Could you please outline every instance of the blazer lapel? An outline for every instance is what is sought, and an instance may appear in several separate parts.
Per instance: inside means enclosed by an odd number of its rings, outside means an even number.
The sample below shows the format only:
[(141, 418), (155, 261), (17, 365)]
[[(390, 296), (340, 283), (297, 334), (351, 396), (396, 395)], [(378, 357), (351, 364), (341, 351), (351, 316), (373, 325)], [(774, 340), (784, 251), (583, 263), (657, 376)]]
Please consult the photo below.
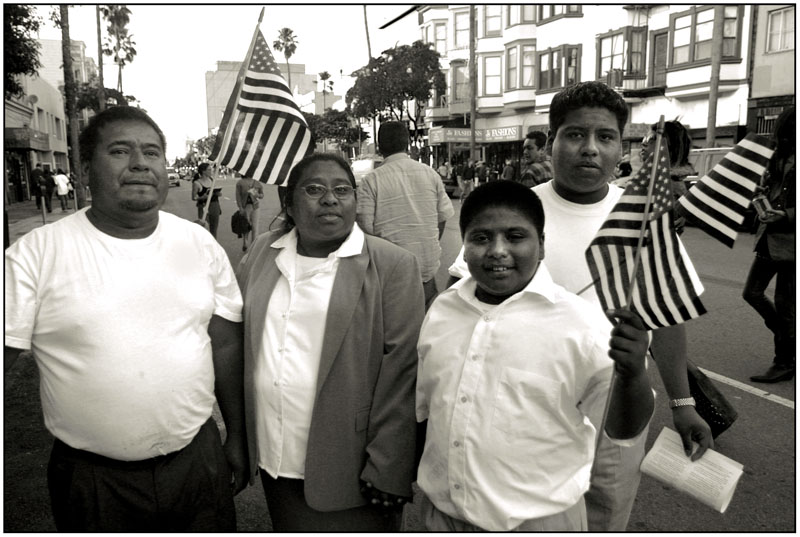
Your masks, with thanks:
[(339, 264), (332, 291), (327, 315), (317, 382), (316, 394), (317, 398), (334, 361), (340, 350), (345, 335), (352, 322), (352, 318), (361, 293), (369, 260), (366, 239), (361, 254), (354, 256), (341, 258)]

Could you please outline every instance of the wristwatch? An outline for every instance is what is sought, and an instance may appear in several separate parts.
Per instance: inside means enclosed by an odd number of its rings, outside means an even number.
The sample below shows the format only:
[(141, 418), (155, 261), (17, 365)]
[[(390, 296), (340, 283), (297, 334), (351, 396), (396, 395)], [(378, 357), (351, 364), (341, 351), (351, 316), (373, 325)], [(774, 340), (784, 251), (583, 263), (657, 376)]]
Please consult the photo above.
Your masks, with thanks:
[(696, 402), (693, 396), (684, 398), (673, 399), (669, 401), (669, 407), (672, 409), (679, 407), (688, 406), (696, 406)]

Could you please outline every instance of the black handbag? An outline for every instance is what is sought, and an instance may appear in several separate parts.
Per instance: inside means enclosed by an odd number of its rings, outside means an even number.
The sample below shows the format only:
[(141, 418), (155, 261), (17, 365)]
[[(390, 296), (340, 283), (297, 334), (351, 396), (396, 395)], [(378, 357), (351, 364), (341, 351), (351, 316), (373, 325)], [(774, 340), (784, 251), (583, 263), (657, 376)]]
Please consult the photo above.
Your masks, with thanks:
[(238, 211), (234, 211), (231, 217), (231, 227), (233, 232), (240, 238), (251, 230), (251, 226), (247, 216), (242, 214)]
[(738, 416), (737, 412), (733, 407), (707, 376), (693, 363), (687, 359), (687, 369), (690, 393), (695, 400), (697, 412), (706, 422), (710, 426), (713, 438), (715, 438), (731, 426)]

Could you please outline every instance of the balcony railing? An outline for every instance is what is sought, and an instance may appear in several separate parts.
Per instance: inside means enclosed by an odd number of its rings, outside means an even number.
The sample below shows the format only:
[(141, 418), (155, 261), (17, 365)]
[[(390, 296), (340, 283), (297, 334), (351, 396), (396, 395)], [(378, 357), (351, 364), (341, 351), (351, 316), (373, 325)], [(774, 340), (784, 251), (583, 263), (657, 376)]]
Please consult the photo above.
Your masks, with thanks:
[(31, 149), (41, 151), (47, 151), (51, 150), (49, 134), (26, 127), (19, 128), (4, 128), (4, 143), (6, 149)]

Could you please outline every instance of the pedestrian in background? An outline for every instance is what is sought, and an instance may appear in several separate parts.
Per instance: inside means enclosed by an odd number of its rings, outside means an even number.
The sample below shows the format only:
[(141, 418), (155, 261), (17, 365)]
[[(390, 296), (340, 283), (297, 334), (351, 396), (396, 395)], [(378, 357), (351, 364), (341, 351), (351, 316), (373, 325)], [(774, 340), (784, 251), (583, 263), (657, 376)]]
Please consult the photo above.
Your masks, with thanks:
[(523, 161), (524, 165), (520, 175), (520, 182), (525, 186), (532, 187), (550, 180), (553, 178), (553, 165), (547, 153), (547, 144), (548, 138), (546, 134), (540, 131), (532, 131), (527, 134), (523, 146)]
[(48, 167), (40, 177), (39, 185), (46, 209), (48, 213), (52, 213), (52, 198), (55, 187), (55, 183), (52, 171)]
[(213, 176), (213, 170), (208, 162), (199, 164), (196, 176), (192, 183), (192, 200), (195, 200), (198, 214), (198, 220), (202, 220), (208, 197), (211, 194), (211, 199), (208, 205), (208, 212), (205, 220), (208, 224), (209, 230), (214, 238), (216, 238), (221, 210), (218, 198), (219, 193), (219, 189), (214, 188), (212, 194), (212, 189), (215, 183)]
[(42, 204), (42, 200), (44, 196), (44, 174), (41, 163), (37, 163), (31, 173), (31, 185), (34, 192), (37, 209), (41, 209)]
[[(92, 205), (54, 223), (37, 228), (16, 241), (5, 253), (5, 318), (6, 372), (22, 350), (31, 350), (40, 372), (41, 402), (45, 425), (55, 438), (47, 471), (51, 505), (57, 530), (64, 532), (231, 532), (236, 530), (233, 494), (247, 486), (242, 383), (241, 295), (226, 252), (204, 231), (191, 222), (160, 210), (168, 193), (164, 135), (155, 122), (138, 107), (112, 107), (92, 117), (80, 136), (80, 156), (92, 193)], [(211, 411), (218, 402), (228, 436), (224, 448)]]
[[(245, 301), (245, 362), (247, 431), (251, 474), (260, 473), (274, 532), (334, 532), (345, 531), (386, 532), (399, 530), (403, 505), (411, 499), (415, 470), (415, 442), (414, 395), (417, 365), (416, 344), (424, 310), (418, 262), (412, 253), (383, 239), (365, 234), (356, 223), (355, 180), (350, 166), (336, 154), (316, 153), (298, 162), (290, 173), (286, 188), (284, 229), (259, 236), (236, 271)], [(429, 170), (440, 184), (435, 171), (425, 165), (414, 163)]]
[(514, 181), (516, 177), (516, 171), (512, 163), (512, 158), (505, 158), (505, 165), (502, 171), (501, 177), (503, 180)]
[[(770, 208), (758, 215), (760, 223), (755, 239), (755, 258), (750, 269), (743, 292), (744, 299), (759, 313), (768, 329), (774, 333), (774, 356), (772, 365), (765, 373), (749, 377), (754, 382), (773, 383), (792, 379), (795, 371), (796, 331), (795, 303), (796, 277), (795, 249), (796, 233), (795, 207), (796, 203), (795, 178), (796, 129), (795, 122), (795, 106), (790, 106), (776, 120), (774, 138), (778, 146), (769, 163), (766, 173), (758, 190), (770, 204)], [(774, 301), (768, 298), (765, 292), (773, 278), (776, 278)]]
[(474, 188), (475, 184), (475, 178), (476, 174), (475, 163), (472, 159), (469, 159), (463, 173), (463, 182), (464, 186), (462, 191), (461, 200), (462, 204), (466, 197), (470, 194)]
[[(417, 258), (421, 271), (421, 277), (425, 291), (425, 305), (429, 305), (438, 292), (436, 285), (435, 276), (440, 264), (441, 249), (440, 242), (447, 220), (455, 213), (443, 184), (436, 172), (429, 167), (410, 159), (406, 152), (409, 138), (407, 127), (401, 122), (393, 121), (381, 124), (378, 135), (379, 148), (385, 159), (381, 166), (366, 176), (358, 187), (357, 222), (365, 233), (383, 238), (413, 253)], [(465, 177), (465, 184), (471, 182)]]
[(68, 211), (68, 195), (70, 191), (70, 182), (68, 178), (64, 173), (62, 169), (59, 168), (54, 178), (54, 182), (56, 183), (56, 193), (60, 201), (62, 212)]
[(237, 206), (241, 214), (247, 217), (249, 223), (251, 228), (249, 232), (244, 234), (243, 241), (243, 251), (247, 251), (247, 249), (254, 241), (258, 235), (259, 215), (258, 210), (260, 201), (264, 196), (263, 185), (258, 181), (252, 178), (245, 177), (241, 177), (237, 182), (235, 189), (235, 194)]

